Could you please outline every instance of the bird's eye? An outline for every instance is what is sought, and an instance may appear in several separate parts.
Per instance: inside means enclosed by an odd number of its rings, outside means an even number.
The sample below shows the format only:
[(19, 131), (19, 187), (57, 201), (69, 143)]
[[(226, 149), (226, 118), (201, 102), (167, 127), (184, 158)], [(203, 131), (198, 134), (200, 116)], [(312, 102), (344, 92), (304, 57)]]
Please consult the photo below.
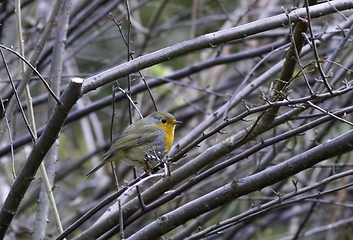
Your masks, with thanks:
[(163, 123), (166, 123), (167, 122), (166, 119), (161, 119), (162, 124)]

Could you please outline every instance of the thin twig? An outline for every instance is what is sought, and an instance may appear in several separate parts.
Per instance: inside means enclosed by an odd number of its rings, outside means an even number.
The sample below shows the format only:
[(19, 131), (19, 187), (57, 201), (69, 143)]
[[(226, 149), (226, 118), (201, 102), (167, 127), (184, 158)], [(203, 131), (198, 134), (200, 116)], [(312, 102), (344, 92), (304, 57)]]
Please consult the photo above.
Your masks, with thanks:
[[(130, 46), (131, 28), (131, 14), (128, 0), (125, 0), (126, 9), (127, 13), (127, 23), (128, 21), (127, 34), (126, 44), (127, 50), (127, 62), (129, 62), (131, 53), (130, 52)], [(127, 77), (127, 90), (128, 88), (127, 95), (129, 95), (131, 98), (131, 83), (130, 74), (127, 74), (126, 79)], [(132, 109), (130, 101), (129, 100), (128, 106), (129, 112), (130, 124), (132, 124), (132, 118), (133, 120), (132, 113)], [(125, 42), (125, 39), (124, 40)]]
[(2, 48), (12, 53), (18, 57), (24, 62), (28, 65), (27, 66), (31, 68), (43, 83), (45, 87), (46, 87), (50, 94), (55, 100), (58, 104), (61, 104), (59, 99), (52, 90), (46, 81), (38, 71), (35, 67), (32, 66), (28, 60), (27, 60), (20, 54), (14, 50), (5, 46), (1, 44), (0, 43), (0, 48)]
[[(309, 92), (311, 95), (315, 95), (315, 94), (311, 87), (306, 75), (304, 71), (303, 64), (302, 66), (301, 62), (298, 49), (297, 48), (296, 44), (293, 45), (293, 46), (295, 49), (294, 53), (296, 58), (297, 63), (300, 68), (300, 72), (302, 72), (302, 75), (309, 90)], [(289, 28), (291, 35), (292, 36), (294, 35), (293, 30), (291, 27)]]
[[(139, 74), (142, 80), (146, 86), (153, 104), (156, 111), (158, 111), (158, 108), (156, 104), (151, 90), (148, 83), (147, 83), (145, 78), (141, 71), (138, 71)], [(112, 15), (111, 13), (110, 15), (111, 19), (112, 19), (118, 28), (119, 31), (124, 41), (126, 46), (129, 48), (130, 44), (129, 43), (126, 39), (122, 31), (120, 23), (117, 22)], [(134, 58), (133, 53), (129, 51), (129, 57), (133, 60)]]
[[(268, 102), (267, 104), (249, 109), (245, 111), (237, 116), (227, 120), (219, 125), (208, 132), (203, 134), (187, 146), (182, 149), (171, 158), (171, 162), (175, 162), (188, 152), (190, 150), (195, 147), (199, 144), (204, 140), (215, 134), (219, 133), (222, 129), (231, 124), (241, 120), (250, 115), (258, 112), (262, 112), (273, 107), (287, 106), (289, 107), (291, 106), (295, 108), (300, 108), (304, 106), (301, 103), (305, 104), (309, 101), (316, 101), (320, 102), (325, 100), (325, 98), (329, 99), (333, 96), (329, 93), (323, 94), (318, 94), (314, 96), (309, 96), (298, 99), (285, 100), (273, 102)], [(353, 86), (349, 87), (339, 91), (334, 91), (334, 96), (338, 96), (345, 93), (353, 90)]]
[[(111, 116), (110, 133), (110, 147), (115, 147), (113, 146), (114, 142), (113, 137), (114, 124), (115, 114), (116, 116), (115, 107), (115, 93), (117, 88), (118, 90), (118, 82), (116, 82), (113, 84), (112, 91), (112, 112)], [(119, 190), (119, 186), (118, 179), (116, 172), (115, 165), (114, 161), (111, 161), (110, 165), (111, 165), (112, 172), (114, 177), (117, 190)]]
[(14, 179), (16, 178), (16, 174), (14, 162), (15, 162), (14, 155), (14, 153), (13, 140), (11, 131), (7, 116), (5, 109), (4, 103), (2, 97), (0, 93), (0, 97), (1, 107), (3, 110), (4, 114), (4, 118), (6, 122), (6, 127), (8, 131), (9, 137), (9, 141), (11, 154), (11, 158), (12, 174)]
[(242, 81), (235, 91), (232, 96), (228, 101), (227, 107), (224, 112), (223, 118), (225, 119), (229, 110), (231, 106), (231, 103), (240, 91), (242, 90), (246, 83), (258, 68), (271, 56), (279, 51), (284, 49), (288, 47), (289, 45), (289, 43), (288, 43), (274, 50), (269, 53), (258, 62), (250, 71)]
[(316, 44), (315, 43), (315, 37), (312, 28), (311, 20), (311, 16), (309, 8), (309, 0), (305, 0), (305, 6), (307, 15), (308, 27), (309, 32), (311, 37), (311, 44), (316, 61), (318, 69), (325, 86), (326, 86), (327, 90), (332, 94), (332, 88), (328, 82), (327, 80), (327, 76), (326, 76), (324, 71), (320, 64), (321, 61), (320, 60)]
[(313, 190), (318, 188), (321, 186), (333, 181), (340, 179), (345, 176), (352, 175), (353, 171), (350, 170), (345, 172), (334, 175), (314, 184), (303, 188), (299, 190), (287, 193), (281, 197), (282, 201), (283, 202), (279, 203), (277, 198), (270, 201), (256, 208), (253, 208), (238, 215), (218, 223), (203, 230), (187, 239), (190, 240), (200, 238), (213, 235), (220, 231), (224, 230), (224, 227), (228, 228), (235, 225), (239, 223), (271, 209), (275, 209), (291, 204), (295, 202), (301, 202), (307, 199), (314, 197), (321, 196), (332, 193), (332, 191), (338, 191), (345, 188), (352, 186), (352, 182), (344, 186), (334, 189), (323, 192), (319, 192), (289, 201), (284, 201)]
[(4, 63), (6, 71), (10, 81), (10, 83), (13, 89), (21, 114), (24, 120), (24, 121), (29, 133), (30, 133), (33, 144), (34, 143), (36, 139), (36, 137), (32, 130), (24, 112), (20, 99), (18, 95), (17, 90), (12, 79), (12, 77), (6, 61), (5, 57), (1, 48), (0, 46), (0, 53)]
[(120, 87), (117, 88), (128, 98), (128, 99), (130, 103), (135, 109), (138, 113), (142, 120), (143, 116), (137, 107), (134, 102), (131, 98), (131, 97), (125, 90)]
[(352, 126), (353, 126), (353, 123), (349, 122), (349, 121), (339, 117), (333, 114), (326, 110), (325, 110), (314, 104), (310, 101), (306, 102), (311, 106), (324, 113), (344, 123), (346, 123)]

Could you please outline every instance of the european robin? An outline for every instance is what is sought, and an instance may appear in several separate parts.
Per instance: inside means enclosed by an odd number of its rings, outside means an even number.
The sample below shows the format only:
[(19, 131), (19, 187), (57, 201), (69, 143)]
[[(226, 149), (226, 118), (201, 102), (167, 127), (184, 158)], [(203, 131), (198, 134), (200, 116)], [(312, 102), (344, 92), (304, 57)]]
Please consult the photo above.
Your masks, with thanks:
[(161, 156), (168, 152), (171, 148), (174, 140), (175, 125), (182, 122), (177, 121), (173, 115), (167, 112), (154, 112), (145, 118), (138, 120), (126, 128), (120, 137), (113, 143), (111, 147), (102, 157), (102, 161), (85, 176), (88, 178), (107, 163), (112, 161), (123, 160), (129, 164), (142, 168), (147, 172), (153, 167), (155, 167), (159, 163), (156, 161), (146, 162), (146, 154), (152, 151)]

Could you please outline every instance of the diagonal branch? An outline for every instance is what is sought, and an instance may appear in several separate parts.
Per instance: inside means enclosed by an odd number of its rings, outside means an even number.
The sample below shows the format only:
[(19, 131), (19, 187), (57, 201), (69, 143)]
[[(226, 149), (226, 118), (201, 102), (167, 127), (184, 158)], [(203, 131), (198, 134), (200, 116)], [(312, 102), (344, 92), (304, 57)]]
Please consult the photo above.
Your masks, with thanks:
[[(194, 51), (215, 46), (219, 44), (234, 40), (245, 38), (245, 37), (272, 29), (288, 25), (289, 22), (294, 23), (300, 22), (307, 14), (304, 7), (286, 14), (282, 14), (272, 17), (270, 17), (232, 28), (203, 35), (194, 39), (190, 40), (147, 54), (98, 74), (91, 77), (85, 80), (81, 93), (82, 95), (94, 90), (101, 86), (132, 73), (136, 72), (142, 69), (150, 67), (159, 63), (164, 62)], [(337, 10), (341, 11), (353, 8), (353, 1), (345, 1), (337, 1), (315, 5), (309, 8), (312, 18), (317, 18), (324, 15), (335, 13)]]
[(46, 154), (58, 137), (61, 128), (71, 109), (76, 102), (80, 93), (83, 79), (79, 78), (73, 78), (67, 87), (60, 99), (61, 104), (57, 104), (55, 109), (51, 116), (45, 129), (39, 139), (35, 142), (32, 150), (14, 182), (10, 191), (0, 211), (0, 239), (3, 239), (8, 228), (13, 218), (17, 211), (20, 204), (42, 161)]
[[(37, 45), (31, 58), (29, 62), (30, 62), (32, 66), (35, 66), (44, 48), (45, 44), (50, 36), (51, 31), (55, 23), (56, 18), (59, 13), (60, 8), (64, 0), (58, 0), (56, 2), (52, 13), (41, 38)], [(25, 89), (28, 83), (33, 72), (31, 68), (27, 68), (27, 69), (23, 76), (23, 82), (22, 80), (17, 88), (18, 95), (21, 96)], [(10, 122), (11, 122), (13, 118), (14, 113), (16, 109), (17, 102), (15, 97), (14, 95), (11, 99), (6, 111), (9, 123)], [(6, 128), (6, 124), (4, 120), (0, 126), (0, 141), (2, 140)]]
[(133, 235), (127, 240), (144, 239), (156, 239), (178, 226), (200, 215), (242, 196), (271, 185), (314, 165), (319, 162), (334, 156), (340, 155), (346, 152), (353, 150), (353, 130), (322, 144), (275, 166), (262, 171), (251, 176), (236, 180), (197, 199), (162, 216)]

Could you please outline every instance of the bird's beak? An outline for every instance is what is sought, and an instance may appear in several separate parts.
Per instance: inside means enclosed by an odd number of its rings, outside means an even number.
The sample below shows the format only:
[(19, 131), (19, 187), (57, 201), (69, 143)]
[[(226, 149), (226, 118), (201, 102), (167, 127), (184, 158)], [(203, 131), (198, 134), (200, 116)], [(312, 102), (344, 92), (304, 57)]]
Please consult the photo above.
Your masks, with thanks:
[(178, 124), (182, 124), (182, 122), (180, 121), (175, 120), (173, 123), (174, 125)]

